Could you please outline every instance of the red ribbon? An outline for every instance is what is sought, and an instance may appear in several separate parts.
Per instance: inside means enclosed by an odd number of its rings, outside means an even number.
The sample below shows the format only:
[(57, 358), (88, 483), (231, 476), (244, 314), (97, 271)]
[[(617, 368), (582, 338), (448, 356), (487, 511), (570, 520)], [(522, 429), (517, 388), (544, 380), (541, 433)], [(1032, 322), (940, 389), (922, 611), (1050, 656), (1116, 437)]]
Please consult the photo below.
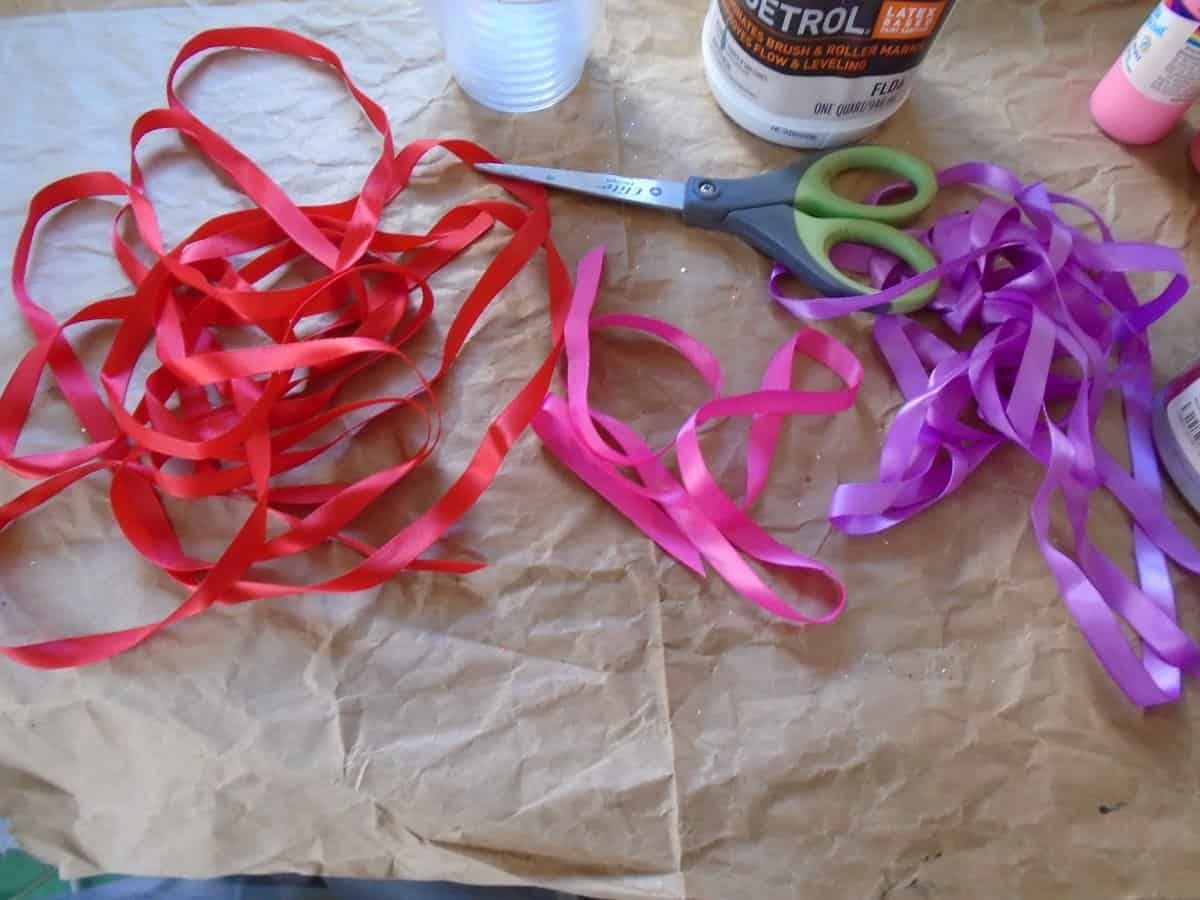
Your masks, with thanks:
[[(416, 141), (395, 152), (385, 111), (355, 87), (335, 53), (299, 35), (271, 28), (231, 28), (203, 32), (185, 43), (169, 71), (166, 108), (146, 112), (132, 126), (130, 181), (106, 172), (81, 173), (52, 183), (35, 195), (14, 255), (12, 290), (36, 340), (0, 396), (0, 463), (38, 484), (0, 508), (0, 528), (101, 469), (111, 472), (110, 497), (115, 520), (137, 552), (191, 591), (168, 617), (143, 627), (0, 649), (5, 656), (31, 667), (58, 668), (94, 663), (131, 649), (165, 626), (214, 605), (292, 594), (364, 591), (407, 569), (463, 573), (481, 568), (480, 563), (421, 557), (483, 495), (513, 443), (540, 410), (561, 354), (571, 278), (549, 236), (550, 220), (544, 188), (513, 182), (500, 182), (522, 205), (494, 200), (455, 206), (425, 234), (386, 233), (378, 227), (384, 208), (404, 190), (418, 161), (439, 146), (471, 165), (496, 158), (467, 140)], [(173, 88), (180, 67), (198, 55), (220, 47), (266, 51), (318, 61), (334, 68), (384, 142), (358, 196), (334, 205), (299, 207), (259, 167), (189, 111)], [(435, 387), (453, 366), (479, 317), (541, 247), (546, 251), (551, 346), (531, 378), (489, 425), (468, 466), (439, 500), (377, 548), (347, 531), (363, 509), (431, 459), (441, 432)], [(112, 251), (133, 285), (132, 294), (91, 303), (61, 323), (31, 297), (24, 285), (31, 246), (38, 223), (53, 210), (80, 199), (113, 196), (125, 198), (112, 232)], [(176, 130), (231, 179), (256, 207), (216, 217), (171, 250), (165, 249), (135, 152), (142, 138), (157, 130)], [(353, 483), (278, 484), (274, 479), (307, 463), (394, 410), (414, 409), (428, 421), (426, 441), (416, 453)], [(513, 232), (452, 318), (436, 372), (421, 373), (403, 350), (430, 320), (435, 302), (427, 280), (500, 222)], [(215, 561), (187, 554), (162, 503), (163, 495), (186, 500), (223, 495), (244, 502), (250, 510), (239, 531)], [(87, 445), (25, 456), (15, 454), (39, 381), (47, 367), (87, 436)], [(319, 584), (291, 585), (253, 577), (254, 564), (301, 553), (333, 541), (363, 557), (351, 570)], [(389, 355), (411, 365), (421, 384), (409, 394), (338, 403), (339, 392), (353, 377)], [(68, 340), (68, 328), (102, 320), (118, 326), (94, 380)], [(307, 256), (326, 273), (299, 287), (272, 290), (255, 286), (281, 268)], [(144, 396), (131, 411), (124, 405), (136, 363), (151, 345), (160, 364), (147, 378)], [(364, 421), (314, 444), (319, 432), (355, 410), (369, 411)], [(121, 233), (126, 212), (153, 264), (145, 266)], [(229, 348), (223, 338), (232, 327), (250, 333), (258, 342), (250, 348)], [(286, 532), (268, 539), (270, 519), (286, 525)]]

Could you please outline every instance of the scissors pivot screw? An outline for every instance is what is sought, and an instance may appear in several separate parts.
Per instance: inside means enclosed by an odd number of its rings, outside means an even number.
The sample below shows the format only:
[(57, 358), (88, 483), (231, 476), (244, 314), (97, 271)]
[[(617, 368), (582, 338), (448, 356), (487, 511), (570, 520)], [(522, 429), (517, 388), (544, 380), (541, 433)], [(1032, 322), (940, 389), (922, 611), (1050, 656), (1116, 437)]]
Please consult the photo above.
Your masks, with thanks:
[(707, 197), (713, 197), (718, 193), (718, 189), (716, 185), (709, 181), (699, 183), (698, 190), (701, 195)]

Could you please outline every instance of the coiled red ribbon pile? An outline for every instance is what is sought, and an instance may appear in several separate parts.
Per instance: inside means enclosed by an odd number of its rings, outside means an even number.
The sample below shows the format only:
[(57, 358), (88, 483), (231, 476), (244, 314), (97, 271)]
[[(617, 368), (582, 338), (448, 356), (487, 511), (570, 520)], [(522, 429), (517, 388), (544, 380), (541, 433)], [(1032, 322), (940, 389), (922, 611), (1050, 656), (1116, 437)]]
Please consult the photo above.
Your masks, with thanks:
[[(166, 107), (143, 114), (133, 126), (130, 179), (95, 171), (58, 180), (35, 195), (13, 262), (13, 294), (36, 340), (0, 396), (0, 464), (38, 484), (0, 508), (0, 529), (90, 474), (108, 470), (114, 519), (135, 550), (190, 591), (171, 615), (145, 627), (0, 649), (5, 656), (29, 666), (56, 668), (96, 662), (131, 648), (168, 624), (222, 603), (308, 592), (351, 592), (375, 586), (407, 568), (465, 574), (481, 564), (423, 556), (486, 490), (515, 439), (532, 422), (549, 450), (679, 561), (700, 575), (708, 561), (745, 599), (790, 622), (827, 622), (842, 610), (846, 592), (833, 572), (772, 539), (746, 513), (763, 490), (784, 416), (833, 414), (852, 405), (863, 374), (857, 359), (834, 339), (808, 327), (787, 340), (769, 363), (758, 392), (725, 397), (716, 355), (674, 325), (635, 315), (591, 317), (600, 278), (602, 250), (583, 260), (577, 291), (553, 243), (544, 189), (497, 178), (521, 204), (486, 200), (456, 206), (423, 234), (382, 232), (379, 219), (427, 152), (440, 146), (470, 164), (495, 158), (467, 141), (418, 141), (395, 152), (386, 114), (356, 88), (331, 50), (300, 36), (276, 29), (238, 28), (204, 32), (185, 44), (168, 73)], [(891, 426), (876, 483), (842, 485), (834, 495), (831, 521), (853, 535), (889, 529), (949, 495), (1004, 441), (1016, 443), (1047, 468), (1031, 513), (1039, 544), (1081, 629), (1109, 673), (1135, 703), (1149, 706), (1178, 698), (1182, 671), (1200, 672), (1200, 647), (1178, 627), (1166, 558), (1200, 573), (1200, 552), (1167, 519), (1148, 425), (1153, 380), (1145, 330), (1185, 294), (1183, 260), (1167, 247), (1117, 243), (1099, 216), (1082, 204), (984, 163), (969, 163), (941, 173), (942, 185), (972, 184), (1000, 194), (918, 233), (942, 261), (935, 270), (906, 280), (894, 259), (851, 247), (838, 250), (841, 263), (871, 274), (880, 292), (867, 297), (796, 299), (782, 293), (778, 269), (771, 282), (776, 300), (804, 319), (826, 318), (878, 306), (933, 277), (943, 279), (933, 307), (955, 332), (978, 324), (984, 336), (971, 347), (957, 350), (908, 318), (879, 317), (875, 335), (908, 401)], [(186, 109), (173, 87), (180, 68), (197, 54), (227, 46), (318, 60), (337, 71), (384, 143), (359, 195), (334, 205), (298, 207), (251, 161)], [(454, 364), (480, 315), (541, 247), (545, 251), (549, 341), (545, 358), (485, 431), (469, 465), (438, 500), (379, 547), (347, 530), (368, 506), (431, 459), (441, 432), (435, 387)], [(714, 397), (688, 418), (669, 447), (653, 452), (629, 426), (589, 406), (590, 329), (631, 328), (668, 343), (695, 367)], [(131, 294), (91, 303), (61, 323), (31, 297), (24, 282), (34, 235), (41, 219), (65, 204), (92, 197), (120, 197), (125, 204), (112, 231), (112, 251), (134, 286)], [(158, 130), (175, 130), (235, 183), (255, 207), (210, 220), (172, 250), (165, 248), (135, 153), (143, 137)], [(278, 481), (397, 409), (417, 411), (429, 424), (422, 449), (354, 483)], [(426, 281), (498, 224), (513, 231), (452, 317), (436, 372), (420, 373), (403, 349), (431, 320), (435, 299)], [(199, 559), (186, 553), (161, 500), (215, 497), (239, 499), (248, 511), (242, 527), (217, 559)], [(17, 445), (46, 368), (88, 437), (86, 445), (20, 456)], [(698, 428), (727, 416), (750, 416), (744, 496), (736, 502), (720, 488), (699, 451)], [(1131, 514), (1139, 583), (1135, 584), (1086, 535), (1090, 497), (1103, 488)], [(254, 565), (310, 551), (333, 541), (363, 557), (350, 571), (320, 583), (293, 585), (255, 577)], [(763, 583), (748, 561), (816, 574), (832, 591), (830, 608), (810, 616)], [(403, 395), (339, 403), (347, 382), (386, 356), (410, 364), (421, 386)], [(1133, 469), (1122, 467), (1096, 440), (1096, 425), (1105, 396), (1116, 392), (1125, 404)], [(100, 321), (117, 325), (94, 381), (67, 337), (72, 327)], [(824, 393), (789, 389), (795, 355), (805, 355), (839, 375), (846, 387)], [(301, 258), (317, 262), (326, 274), (292, 289), (259, 285)], [(1174, 276), (1159, 296), (1141, 304), (1125, 274), (1138, 269)], [(1072, 545), (1063, 551), (1050, 539), (1049, 510), (1054, 494), (1064, 497)], [(126, 408), (135, 367), (151, 347), (158, 361), (132, 411)], [(1062, 205), (1085, 208), (1102, 237), (1091, 239), (1057, 215)], [(566, 399), (548, 393), (564, 345), (568, 356)], [(230, 328), (255, 335), (254, 346), (226, 346)], [(149, 266), (122, 235), (127, 213)], [(1123, 634), (1123, 622), (1145, 642), (1140, 658)], [(677, 454), (678, 476), (661, 461), (668, 449)], [(1061, 360), (1073, 361), (1079, 375), (1057, 371)], [(285, 530), (269, 537), (270, 520)]]
[[(482, 496), (514, 441), (540, 410), (560, 355), (572, 280), (552, 242), (544, 189), (506, 182), (519, 204), (484, 199), (453, 208), (423, 234), (386, 233), (379, 228), (382, 212), (405, 188), (418, 161), (439, 145), (469, 164), (496, 158), (467, 141), (419, 141), (395, 152), (386, 113), (354, 85), (336, 55), (321, 45), (290, 32), (265, 28), (234, 28), (204, 32), (183, 45), (167, 76), (167, 107), (146, 112), (132, 126), (131, 178), (91, 171), (54, 182), (35, 195), (13, 259), (13, 294), (36, 339), (0, 397), (0, 463), (38, 484), (0, 508), (0, 529), (78, 481), (101, 470), (111, 471), (110, 497), (115, 520), (133, 548), (189, 590), (186, 600), (164, 620), (138, 628), (0, 649), (5, 656), (32, 667), (55, 668), (91, 663), (124, 652), (172, 622), (200, 613), (212, 605), (307, 592), (351, 592), (373, 587), (406, 568), (466, 573), (480, 564), (422, 556)], [(300, 208), (255, 164), (190, 112), (174, 90), (177, 73), (193, 57), (219, 47), (267, 51), (319, 61), (336, 71), (382, 138), (383, 148), (358, 195), (342, 203)], [(439, 440), (436, 385), (450, 371), (480, 315), (540, 248), (545, 249), (548, 301), (547, 356), (490, 424), (469, 464), (439, 499), (381, 546), (371, 546), (345, 530), (366, 507), (428, 461)], [(91, 303), (60, 323), (26, 290), (26, 271), (35, 232), (41, 219), (65, 204), (93, 197), (119, 197), (125, 204), (112, 231), (112, 250), (133, 286), (130, 294)], [(135, 152), (141, 139), (158, 130), (175, 130), (233, 181), (255, 207), (209, 220), (175, 248), (165, 249)], [(416, 373), (421, 386), (405, 395), (339, 403), (338, 394), (350, 379), (385, 356), (408, 361), (403, 348), (430, 320), (435, 300), (426, 280), (498, 224), (513, 231), (452, 318), (436, 372)], [(392, 411), (413, 409), (429, 422), (425, 444), (414, 454), (353, 483), (278, 484), (277, 476), (292, 472)], [(248, 513), (239, 531), (217, 559), (198, 559), (186, 553), (163, 506), (163, 496), (185, 499), (220, 496), (243, 500)], [(47, 367), (86, 434), (86, 445), (20, 456), (16, 447)], [(319, 584), (291, 585), (254, 577), (254, 564), (298, 554), (333, 540), (363, 557), (351, 570)], [(117, 325), (99, 372), (89, 373), (67, 337), (72, 327), (98, 321)], [(298, 287), (273, 290), (256, 286), (285, 266), (307, 256), (326, 273)], [(132, 412), (125, 405), (136, 363), (151, 350), (159, 361)], [(121, 233), (126, 212), (151, 263), (146, 266)], [(230, 327), (255, 336), (254, 347), (230, 347), (221, 337)], [(363, 419), (329, 438), (322, 432), (356, 411)], [(268, 538), (269, 519), (286, 530)]]

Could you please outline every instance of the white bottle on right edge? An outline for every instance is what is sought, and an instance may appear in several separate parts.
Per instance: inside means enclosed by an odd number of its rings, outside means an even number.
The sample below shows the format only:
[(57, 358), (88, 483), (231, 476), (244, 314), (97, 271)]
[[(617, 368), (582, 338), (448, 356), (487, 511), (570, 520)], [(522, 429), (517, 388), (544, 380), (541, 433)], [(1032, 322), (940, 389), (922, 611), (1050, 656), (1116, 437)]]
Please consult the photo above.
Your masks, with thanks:
[(705, 72), (716, 101), (733, 121), (757, 136), (776, 143), (799, 148), (824, 148), (850, 143), (867, 135), (898, 110), (911, 92), (916, 72), (949, 16), (955, 0), (713, 0), (705, 21), (702, 42)]

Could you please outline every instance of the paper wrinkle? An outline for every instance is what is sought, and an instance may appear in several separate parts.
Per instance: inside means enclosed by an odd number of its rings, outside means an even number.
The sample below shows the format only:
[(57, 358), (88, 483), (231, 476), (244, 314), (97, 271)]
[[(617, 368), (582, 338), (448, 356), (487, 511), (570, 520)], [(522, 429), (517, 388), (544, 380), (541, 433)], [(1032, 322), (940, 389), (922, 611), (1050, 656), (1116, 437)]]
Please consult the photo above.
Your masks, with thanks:
[[(847, 581), (850, 607), (836, 625), (802, 631), (766, 620), (715, 577), (703, 583), (669, 559), (524, 436), (482, 502), (445, 540), (446, 555), (487, 557), (490, 568), (460, 579), (415, 572), (369, 592), (219, 607), (102, 666), (51, 674), (0, 665), (0, 808), (20, 842), (73, 877), (101, 870), (189, 877), (291, 871), (347, 876), (539, 884), (601, 898), (955, 897), (1195, 896), (1200, 879), (1200, 722), (1194, 701), (1142, 715), (1119, 697), (1070, 621), (1032, 538), (1027, 513), (1040, 473), (1019, 451), (999, 450), (954, 497), (890, 533), (853, 539), (830, 529), (825, 514), (834, 483), (874, 477), (884, 427), (902, 403), (862, 317), (822, 325), (856, 352), (868, 371), (857, 408), (833, 419), (790, 422), (758, 518), (784, 541), (834, 567)], [(555, 110), (509, 118), (470, 104), (452, 80), (417, 3), (358, 0), (126, 9), (152, 2), (123, 0), (105, 11), (9, 19), (0, 30), (0, 67), (19, 88), (0, 96), (7, 178), (0, 198), (0, 284), (30, 196), (50, 179), (93, 168), (127, 172), (126, 133), (136, 114), (162, 103), (165, 71), (179, 44), (199, 29), (231, 24), (281, 24), (331, 44), (362, 87), (388, 109), (397, 143), (428, 136), (469, 136), (508, 160), (670, 178), (750, 175), (796, 158), (732, 126), (710, 98), (698, 56), (704, 0), (612, 0), (582, 86)], [(958, 5), (909, 102), (876, 137), (941, 166), (979, 157), (1099, 205), (1122, 238), (1179, 245), (1200, 275), (1200, 220), (1183, 128), (1156, 148), (1124, 149), (1098, 136), (1087, 115), (1086, 95), (1142, 19), (1143, 7), (1095, 0)], [(768, 358), (798, 324), (766, 301), (766, 262), (732, 238), (688, 229), (667, 214), (554, 195), (555, 240), (570, 265), (598, 242), (609, 247), (599, 312), (638, 311), (686, 327), (719, 355), (731, 392), (754, 388)], [(180, 603), (181, 589), (139, 561), (110, 520), (104, 476), (94, 476), (0, 535), (0, 638), (10, 643), (141, 624)], [(235, 52), (200, 67), (185, 83), (187, 100), (303, 203), (341, 199), (355, 192), (379, 145), (348, 99), (317, 67)], [(484, 426), (546, 351), (545, 303), (538, 260), (478, 327), (443, 395), (450, 431), (427, 478), (388, 495), (362, 519), (363, 535), (380, 539), (429, 503), (462, 468)], [(702, 396), (693, 376), (645, 341), (614, 331), (597, 338), (593, 400), (661, 442)], [(105, 249), (111, 208), (98, 202), (67, 211), (42, 230), (35, 248), (31, 292), (59, 316), (124, 285)], [(168, 238), (242, 202), (226, 183), (171, 139), (154, 137), (140, 156)], [(499, 193), (443, 155), (424, 164), (387, 226), (420, 228), (455, 203)], [(419, 422), (396, 419), (321, 464), (322, 477), (364, 475), (419, 440)], [(1200, 311), (1183, 302), (1152, 333), (1160, 382), (1193, 362)], [(447, 318), (500, 244), (496, 235), (434, 281), (441, 307), (422, 361), (434, 360)], [(178, 518), (189, 549), (213, 553), (237, 520), (237, 507), (212, 504)], [(704, 453), (722, 484), (740, 495), (740, 422), (705, 432)], [(54, 447), (78, 430), (47, 384), (22, 450)], [(1117, 559), (1129, 559), (1128, 522), (1104, 505), (1092, 537)], [(13, 306), (0, 321), (0, 356), (13, 365), (30, 341)], [(348, 559), (334, 551), (278, 568), (297, 582), (327, 574)], [(382, 366), (351, 390), (367, 395), (407, 383), (401, 366)], [(1181, 618), (1192, 634), (1200, 628), (1194, 581), (1179, 577)], [(100, 5), (82, 0), (10, 0), (6, 13)], [(1200, 526), (1171, 496), (1173, 517), (1195, 539)], [(957, 209), (970, 198), (950, 191), (938, 209)], [(0, 475), (5, 499), (28, 485)]]

